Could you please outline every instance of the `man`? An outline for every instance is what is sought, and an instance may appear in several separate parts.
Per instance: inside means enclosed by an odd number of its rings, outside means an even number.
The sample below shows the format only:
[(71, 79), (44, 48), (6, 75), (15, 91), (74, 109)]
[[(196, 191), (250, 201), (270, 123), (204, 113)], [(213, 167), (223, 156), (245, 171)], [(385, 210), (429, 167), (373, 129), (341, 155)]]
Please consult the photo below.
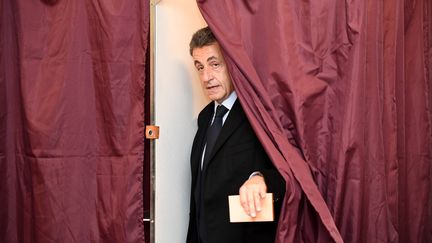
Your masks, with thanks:
[[(238, 100), (223, 56), (218, 43), (210, 29), (206, 27), (196, 32), (192, 38), (190, 45), (190, 52), (199, 75), (202, 87), (205, 93), (212, 101), (200, 113), (198, 117), (198, 129), (193, 144), (191, 155), (192, 185), (190, 207), (190, 219), (187, 239), (187, 243), (211, 243), (274, 242), (279, 211), (285, 190), (285, 182), (269, 159), (251, 127)], [(275, 209), (275, 222), (230, 223), (229, 218), (228, 196), (240, 194), (242, 206), (246, 213), (253, 217), (261, 210), (261, 201), (265, 196), (266, 191), (274, 193)]]

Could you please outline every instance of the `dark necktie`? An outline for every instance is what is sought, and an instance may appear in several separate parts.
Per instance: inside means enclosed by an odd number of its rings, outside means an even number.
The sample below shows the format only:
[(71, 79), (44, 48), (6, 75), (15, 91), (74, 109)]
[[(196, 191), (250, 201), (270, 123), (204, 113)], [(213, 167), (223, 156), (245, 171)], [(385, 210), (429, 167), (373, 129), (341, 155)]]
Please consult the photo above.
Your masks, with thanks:
[(221, 130), (222, 129), (223, 117), (228, 111), (228, 110), (225, 106), (221, 105), (219, 105), (216, 110), (216, 113), (213, 122), (209, 128), (208, 127), (206, 138), (206, 149), (202, 168), (204, 168), (209, 159), (214, 146)]
[(216, 110), (216, 113), (212, 124), (208, 127), (207, 131), (206, 140), (206, 149), (201, 169), (198, 169), (198, 174), (197, 183), (195, 191), (195, 197), (197, 209), (198, 233), (198, 237), (202, 243), (207, 243), (206, 225), (205, 224), (204, 199), (203, 197), (204, 193), (205, 173), (204, 168), (209, 159), (218, 136), (222, 127), (223, 117), (228, 111), (228, 109), (222, 105), (219, 105)]

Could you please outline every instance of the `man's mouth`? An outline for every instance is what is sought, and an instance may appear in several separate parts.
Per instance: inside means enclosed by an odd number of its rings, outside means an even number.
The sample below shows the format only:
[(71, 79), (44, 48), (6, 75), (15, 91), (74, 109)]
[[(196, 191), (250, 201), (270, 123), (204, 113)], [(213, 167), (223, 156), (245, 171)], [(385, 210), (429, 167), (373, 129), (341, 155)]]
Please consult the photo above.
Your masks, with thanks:
[(216, 88), (220, 86), (218, 85), (213, 85), (211, 86), (207, 86), (206, 90), (207, 88), (207, 90), (211, 90)]

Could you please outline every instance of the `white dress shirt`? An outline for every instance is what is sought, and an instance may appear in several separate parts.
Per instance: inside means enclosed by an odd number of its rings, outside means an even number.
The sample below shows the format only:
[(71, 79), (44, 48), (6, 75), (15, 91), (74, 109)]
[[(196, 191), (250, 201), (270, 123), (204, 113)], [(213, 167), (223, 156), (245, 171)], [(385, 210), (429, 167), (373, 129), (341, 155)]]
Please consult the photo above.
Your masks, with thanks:
[[(215, 105), (214, 106), (214, 111), (211, 124), (210, 125), (213, 123), (215, 117), (216, 111), (218, 105), (222, 105), (226, 107), (228, 110), (222, 119), (222, 125), (225, 123), (226, 119), (232, 108), (234, 104), (237, 99), (237, 96), (235, 91), (233, 91), (228, 97), (228, 98), (223, 101), (222, 104), (220, 104), (216, 101), (214, 101)], [(201, 170), (203, 165), (205, 152), (206, 150), (206, 144), (203, 150), (201, 161)]]

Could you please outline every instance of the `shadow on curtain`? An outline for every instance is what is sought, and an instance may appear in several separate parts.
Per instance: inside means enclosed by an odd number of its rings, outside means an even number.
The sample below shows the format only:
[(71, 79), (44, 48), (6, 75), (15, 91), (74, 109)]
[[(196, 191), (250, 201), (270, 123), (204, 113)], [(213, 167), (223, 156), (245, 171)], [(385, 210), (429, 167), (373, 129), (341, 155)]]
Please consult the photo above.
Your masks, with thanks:
[(338, 0), (316, 1), (283, 0), (263, 1), (198, 0), (198, 4), (205, 19), (223, 46), (239, 98), (257, 134), (273, 161), (287, 181), (287, 195), (279, 223), (277, 242), (432, 242), (432, 134), (431, 130), (432, 78), (432, 2), (428, 0), (408, 1), (354, 1)]
[(0, 242), (144, 242), (143, 218), (143, 191), (142, 187), (144, 146), (143, 141), (144, 111), (145, 58), (148, 38), (149, 3), (142, 1), (107, 1), (5, 0), (0, 3), (0, 231)]

